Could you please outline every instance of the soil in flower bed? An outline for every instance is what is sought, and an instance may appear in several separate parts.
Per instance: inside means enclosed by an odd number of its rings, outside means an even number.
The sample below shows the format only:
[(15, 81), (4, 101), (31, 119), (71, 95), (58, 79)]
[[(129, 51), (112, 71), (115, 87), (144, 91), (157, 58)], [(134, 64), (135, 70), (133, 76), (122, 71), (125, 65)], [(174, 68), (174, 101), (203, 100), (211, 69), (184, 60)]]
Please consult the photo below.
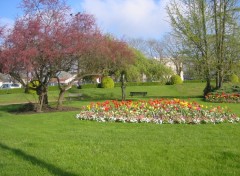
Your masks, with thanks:
[[(28, 103), (14, 110), (12, 110), (9, 112), (16, 114), (29, 114), (40, 113), (36, 111), (36, 104), (30, 103)], [(41, 113), (58, 112), (75, 111), (81, 110), (80, 109), (80, 108), (64, 106), (60, 109), (57, 109), (57, 107), (49, 106), (45, 106), (47, 107), (44, 107)]]

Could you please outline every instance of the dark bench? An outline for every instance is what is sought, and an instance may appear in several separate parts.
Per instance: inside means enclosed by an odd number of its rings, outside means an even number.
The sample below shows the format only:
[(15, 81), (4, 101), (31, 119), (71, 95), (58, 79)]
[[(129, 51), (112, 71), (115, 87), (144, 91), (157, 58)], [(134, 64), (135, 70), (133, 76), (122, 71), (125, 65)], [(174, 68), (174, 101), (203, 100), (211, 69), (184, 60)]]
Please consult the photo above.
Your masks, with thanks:
[(147, 94), (147, 92), (130, 92), (130, 96), (139, 95), (146, 96)]
[(67, 98), (69, 99), (67, 100), (76, 99), (80, 99), (82, 97), (82, 93), (69, 93)]

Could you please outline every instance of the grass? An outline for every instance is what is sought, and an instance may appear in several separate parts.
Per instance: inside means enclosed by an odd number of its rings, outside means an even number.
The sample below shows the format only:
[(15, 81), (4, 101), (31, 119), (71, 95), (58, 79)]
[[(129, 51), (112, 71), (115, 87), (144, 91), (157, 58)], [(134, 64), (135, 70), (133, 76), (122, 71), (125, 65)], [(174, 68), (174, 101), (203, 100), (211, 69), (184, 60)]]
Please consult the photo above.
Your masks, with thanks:
[[(10, 93), (8, 94), (0, 94), (0, 105), (14, 104), (25, 103), (31, 102), (35, 103), (38, 102), (38, 96), (33, 94), (17, 93)], [(57, 101), (58, 93), (57, 91), (51, 91), (48, 96), (49, 96), (49, 100), (52, 101)]]
[(200, 175), (238, 175), (240, 172), (240, 145), (239, 136), (240, 126), (237, 124), (203, 125), (196, 126), (188, 125), (163, 125), (141, 124), (103, 123), (81, 121), (74, 119), (75, 112), (69, 113), (42, 114), (23, 116), (15, 116), (9, 115), (0, 119), (1, 128), (0, 139), (1, 137), (0, 152), (0, 175), (160, 175)]
[[(118, 176), (125, 175), (190, 175), (240, 175), (240, 141), (239, 137), (240, 129), (240, 124), (200, 125), (167, 125), (145, 124), (100, 123), (89, 121), (82, 121), (75, 119), (76, 112), (41, 113), (37, 114), (19, 115), (8, 113), (20, 106), (18, 105), (6, 105), (0, 107), (0, 175), (62, 175), (66, 176), (89, 175), (114, 175)], [(132, 90), (136, 91), (146, 89), (148, 93), (148, 98), (161, 97), (174, 97), (183, 98), (192, 97), (191, 100), (196, 101), (209, 106), (217, 106), (220, 104), (215, 104), (203, 102), (201, 98), (196, 98), (202, 94), (201, 84), (190, 84), (186, 85), (174, 86), (127, 87), (127, 95)], [(77, 101), (65, 102), (65, 105), (74, 106), (80, 106), (94, 100), (107, 99), (110, 97), (113, 99), (119, 99), (120, 95), (120, 88), (111, 90), (97, 89), (85, 89), (79, 90), (88, 98), (81, 101)], [(221, 104), (219, 105), (227, 106), (240, 115), (239, 104)], [(141, 99), (141, 97), (135, 97), (132, 99)], [(13, 96), (10, 94), (1, 96), (6, 96)]]
[[(192, 97), (198, 97), (202, 95), (202, 91), (204, 88), (205, 84), (203, 83), (191, 83), (193, 84), (188, 83), (188, 84), (177, 85), (159, 86), (130, 86), (126, 88), (127, 99), (138, 99), (143, 97), (130, 97), (129, 94), (132, 91), (145, 91), (149, 92), (147, 98), (168, 97), (170, 98), (175, 97), (187, 98)], [(84, 94), (87, 100), (97, 100), (116, 99), (120, 99), (121, 97), (121, 88), (119, 87), (115, 87), (117, 88), (111, 89), (92, 88), (86, 89), (77, 89), (71, 90), (77, 92)], [(8, 94), (0, 94), (0, 104), (4, 105), (5, 104), (17, 103), (26, 102), (37, 102), (37, 97), (36, 95), (21, 93), (10, 93)], [(48, 95), (50, 101), (57, 101), (58, 93), (58, 91), (49, 91)], [(65, 95), (67, 96), (67, 92)]]
[[(129, 95), (131, 91), (144, 91), (148, 92), (147, 94), (147, 98), (156, 98), (163, 97), (168, 98), (177, 97), (182, 98), (197, 97), (201, 97), (203, 93), (203, 91), (205, 84), (201, 83), (195, 83), (191, 84), (174, 85), (152, 86), (131, 86), (126, 88), (126, 91), (127, 99), (139, 99), (139, 97), (130, 97), (130, 95)], [(95, 88), (87, 89), (81, 89), (77, 91), (79, 91), (91, 98), (102, 99), (119, 99), (121, 96), (121, 89), (122, 88), (119, 87), (112, 89), (99, 89)]]

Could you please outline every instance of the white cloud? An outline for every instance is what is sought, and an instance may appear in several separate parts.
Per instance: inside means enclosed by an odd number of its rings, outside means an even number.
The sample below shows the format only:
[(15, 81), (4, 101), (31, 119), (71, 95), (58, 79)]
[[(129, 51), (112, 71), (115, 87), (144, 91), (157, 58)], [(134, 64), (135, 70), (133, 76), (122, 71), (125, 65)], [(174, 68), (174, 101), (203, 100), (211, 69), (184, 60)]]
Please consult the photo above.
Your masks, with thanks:
[(120, 37), (124, 36), (138, 38), (160, 38), (164, 33), (169, 31), (170, 29), (169, 25), (167, 21), (167, 16), (165, 8), (167, 4), (170, 0), (83, 0), (80, 5), (82, 9), (83, 9), (88, 13), (95, 15), (97, 20), (98, 24), (103, 31), (111, 33)]

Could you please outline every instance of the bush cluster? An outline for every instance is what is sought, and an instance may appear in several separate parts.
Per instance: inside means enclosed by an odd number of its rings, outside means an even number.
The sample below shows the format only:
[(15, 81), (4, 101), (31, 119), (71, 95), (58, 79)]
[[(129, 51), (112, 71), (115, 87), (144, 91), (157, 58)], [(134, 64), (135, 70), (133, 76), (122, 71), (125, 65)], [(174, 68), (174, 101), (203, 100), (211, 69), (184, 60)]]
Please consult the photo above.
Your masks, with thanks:
[(104, 88), (114, 88), (114, 82), (112, 78), (108, 77), (104, 77), (102, 78), (101, 87)]
[(221, 94), (222, 93), (238, 93), (236, 92), (240, 93), (240, 85), (235, 85), (228, 84), (224, 85), (221, 89), (217, 89), (213, 92)]
[(179, 75), (173, 75), (170, 79), (170, 83), (171, 85), (178, 84), (182, 84), (183, 82), (183, 81)]

